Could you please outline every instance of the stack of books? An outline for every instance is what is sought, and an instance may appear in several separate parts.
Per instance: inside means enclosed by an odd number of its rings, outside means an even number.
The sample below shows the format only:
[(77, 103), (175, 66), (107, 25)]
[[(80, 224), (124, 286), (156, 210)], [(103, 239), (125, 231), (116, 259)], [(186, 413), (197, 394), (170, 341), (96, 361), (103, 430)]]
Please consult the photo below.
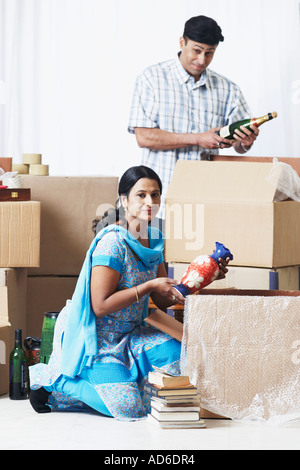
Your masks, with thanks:
[(162, 428), (205, 428), (205, 423), (200, 417), (200, 398), (195, 387), (190, 382), (189, 377), (185, 376), (176, 376), (169, 374), (162, 370), (155, 368), (154, 372), (149, 372), (148, 377), (148, 381), (145, 386), (145, 390), (151, 397), (151, 412), (148, 416), (148, 421)]

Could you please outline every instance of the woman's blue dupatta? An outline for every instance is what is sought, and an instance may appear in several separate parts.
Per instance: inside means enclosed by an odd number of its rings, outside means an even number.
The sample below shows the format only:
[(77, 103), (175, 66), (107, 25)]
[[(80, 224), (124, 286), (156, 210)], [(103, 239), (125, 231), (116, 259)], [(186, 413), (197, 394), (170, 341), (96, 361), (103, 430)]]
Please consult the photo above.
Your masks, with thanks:
[[(80, 273), (72, 299), (71, 307), (63, 339), (62, 349), (61, 372), (64, 376), (73, 377), (79, 375), (84, 367), (91, 367), (93, 356), (97, 355), (96, 318), (91, 306), (90, 291), (90, 283), (92, 264), (92, 255), (97, 243), (107, 232), (114, 231), (118, 232), (147, 268), (152, 268), (155, 264), (160, 264), (163, 260), (164, 238), (162, 233), (158, 229), (149, 227), (148, 231), (149, 241), (149, 248), (144, 247), (135, 237), (122, 226), (114, 225), (110, 225), (97, 234), (90, 246), (88, 251)], [(145, 303), (145, 313), (148, 306), (147, 300)], [(105, 259), (103, 263), (105, 266)]]

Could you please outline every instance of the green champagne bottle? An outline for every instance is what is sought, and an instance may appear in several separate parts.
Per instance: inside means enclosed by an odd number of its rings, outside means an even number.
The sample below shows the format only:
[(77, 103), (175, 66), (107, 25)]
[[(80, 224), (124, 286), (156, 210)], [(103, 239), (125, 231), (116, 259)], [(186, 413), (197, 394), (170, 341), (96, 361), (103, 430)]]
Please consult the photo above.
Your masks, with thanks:
[(13, 400), (21, 400), (27, 398), (28, 388), (28, 371), (26, 358), (26, 354), (22, 347), (22, 329), (16, 329), (15, 334), (15, 346), (10, 355), (10, 365), (9, 388), (9, 398)]
[(257, 127), (261, 126), (262, 124), (271, 120), (277, 117), (277, 112), (272, 112), (274, 113), (268, 113), (267, 115), (257, 118), (253, 118), (242, 120), (236, 122), (226, 126), (220, 129), (217, 133), (219, 136), (225, 139), (231, 140), (235, 140), (234, 138), (234, 134), (237, 129), (240, 129), (241, 126), (248, 128), (253, 132), (250, 126), (253, 125)]

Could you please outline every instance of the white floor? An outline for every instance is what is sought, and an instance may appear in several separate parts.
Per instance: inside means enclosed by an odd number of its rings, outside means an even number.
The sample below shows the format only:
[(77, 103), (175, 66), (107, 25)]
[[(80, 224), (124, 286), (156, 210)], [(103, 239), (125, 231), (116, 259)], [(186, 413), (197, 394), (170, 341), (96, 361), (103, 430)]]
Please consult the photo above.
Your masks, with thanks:
[(181, 450), (300, 450), (300, 422), (278, 427), (256, 424), (248, 425), (227, 420), (205, 420), (207, 429), (191, 430), (161, 430), (152, 425), (145, 420), (136, 422), (122, 422), (100, 416), (96, 414), (61, 412), (42, 415), (35, 413), (32, 409), (28, 400), (24, 401), (12, 401), (6, 396), (0, 396), (0, 450), (107, 450), (107, 456), (112, 456), (112, 451), (123, 450), (169, 450), (175, 452)]

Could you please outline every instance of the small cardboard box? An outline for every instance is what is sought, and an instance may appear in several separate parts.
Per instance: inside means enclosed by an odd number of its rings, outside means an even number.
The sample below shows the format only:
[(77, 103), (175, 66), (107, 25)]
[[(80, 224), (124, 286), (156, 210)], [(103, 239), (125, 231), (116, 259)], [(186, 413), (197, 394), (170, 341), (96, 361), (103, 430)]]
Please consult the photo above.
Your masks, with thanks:
[(39, 266), (40, 260), (40, 203), (35, 201), (11, 202), (7, 201), (5, 202), (0, 202), (0, 267), (35, 267)]
[(27, 278), (27, 335), (39, 337), (41, 336), (42, 328), (44, 317), (44, 313), (51, 311), (60, 312), (68, 300), (72, 298), (78, 278), (77, 276), (33, 276)]
[[(273, 202), (276, 191), (276, 183), (272, 184), (266, 181), (274, 165), (266, 163), (216, 162), (200, 161), (178, 161), (176, 165), (166, 198), (166, 261), (189, 263), (201, 254), (211, 254), (214, 250), (216, 241), (223, 243), (230, 249), (234, 257), (234, 265), (238, 266), (275, 268), (300, 265), (300, 245), (299, 241), (300, 225), (300, 202), (291, 201)], [(276, 176), (280, 179), (280, 171)]]
[[(265, 268), (247, 267), (233, 266), (229, 264), (227, 273), (225, 279), (218, 280), (206, 288), (222, 289), (226, 288), (245, 289), (275, 290), (296, 291), (300, 290), (300, 266), (294, 266), (275, 269), (273, 268)], [(180, 281), (189, 265), (188, 263), (169, 263), (169, 276)]]
[(23, 339), (26, 337), (26, 329), (27, 321), (26, 317), (27, 289), (27, 268), (14, 268), (0, 269), (0, 270), (0, 321), (5, 322), (9, 322), (11, 326), (10, 331), (10, 341), (9, 345), (11, 350), (13, 349), (15, 338), (15, 329), (22, 329)]
[(5, 322), (0, 319), (0, 395), (7, 394), (9, 390), (9, 357), (10, 351), (9, 336), (10, 324), (7, 322)]
[(41, 202), (41, 228), (40, 267), (29, 269), (29, 275), (66, 275), (75, 276), (79, 274), (88, 248), (94, 236), (92, 229), (92, 222), (96, 216), (97, 210), (101, 213), (109, 206), (115, 206), (117, 195), (118, 177), (80, 177), (40, 176), (20, 175), (23, 187), (31, 188), (31, 198)]

